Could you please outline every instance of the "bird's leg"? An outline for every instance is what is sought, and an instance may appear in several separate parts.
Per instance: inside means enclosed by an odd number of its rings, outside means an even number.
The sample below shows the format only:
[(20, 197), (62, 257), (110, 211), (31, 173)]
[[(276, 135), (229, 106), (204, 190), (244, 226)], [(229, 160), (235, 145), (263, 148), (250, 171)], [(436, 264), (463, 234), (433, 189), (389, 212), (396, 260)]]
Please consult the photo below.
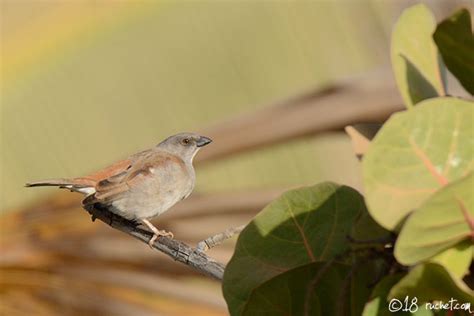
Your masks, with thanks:
[(158, 237), (163, 236), (167, 237), (174, 238), (174, 237), (173, 233), (164, 231), (164, 230), (161, 231), (156, 228), (151, 222), (146, 219), (142, 219), (142, 221), (154, 234), (150, 240), (148, 244), (152, 249), (154, 243)]

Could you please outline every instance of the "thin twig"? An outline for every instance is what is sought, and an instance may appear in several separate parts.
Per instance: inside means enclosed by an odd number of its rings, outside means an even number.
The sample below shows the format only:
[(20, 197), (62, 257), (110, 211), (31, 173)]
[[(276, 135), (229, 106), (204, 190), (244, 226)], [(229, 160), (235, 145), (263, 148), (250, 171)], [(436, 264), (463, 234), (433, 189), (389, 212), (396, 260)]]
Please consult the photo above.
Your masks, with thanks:
[[(189, 266), (201, 273), (222, 281), (225, 265), (218, 262), (204, 253), (195, 249), (180, 241), (166, 237), (159, 237), (153, 245), (153, 248), (169, 256), (173, 259)], [(98, 219), (112, 227), (118, 230), (128, 234), (147, 244), (154, 234), (138, 227), (137, 223), (125, 219), (111, 212), (101, 205), (95, 204), (95, 205), (87, 207), (87, 211), (91, 214), (93, 220)]]
[(197, 245), (196, 250), (202, 252), (206, 251), (220, 244), (226, 240), (232, 238), (234, 235), (239, 233), (244, 229), (245, 225), (243, 225), (236, 227), (227, 229), (223, 232), (219, 233), (204, 240), (199, 242)]

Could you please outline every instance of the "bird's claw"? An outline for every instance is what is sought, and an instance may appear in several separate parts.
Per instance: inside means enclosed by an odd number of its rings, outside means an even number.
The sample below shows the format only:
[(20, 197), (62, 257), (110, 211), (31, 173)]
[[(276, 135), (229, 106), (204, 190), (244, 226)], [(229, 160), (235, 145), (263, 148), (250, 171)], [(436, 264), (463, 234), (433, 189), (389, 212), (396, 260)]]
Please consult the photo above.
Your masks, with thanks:
[(174, 234), (172, 232), (168, 232), (164, 230), (160, 230), (162, 231), (159, 231), (159, 236), (168, 237), (172, 239), (174, 238)]
[(148, 243), (151, 248), (153, 248), (153, 246), (158, 237), (168, 237), (172, 239), (174, 238), (174, 234), (172, 232), (168, 232), (164, 230), (158, 230), (157, 233), (154, 234)]

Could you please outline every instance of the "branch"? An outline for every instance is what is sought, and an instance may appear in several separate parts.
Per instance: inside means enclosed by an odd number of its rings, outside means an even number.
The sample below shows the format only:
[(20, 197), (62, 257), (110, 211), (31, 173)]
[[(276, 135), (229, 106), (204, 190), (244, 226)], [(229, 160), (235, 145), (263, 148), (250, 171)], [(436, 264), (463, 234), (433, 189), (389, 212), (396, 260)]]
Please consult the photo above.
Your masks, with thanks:
[(202, 241), (197, 244), (196, 250), (202, 252), (206, 251), (220, 244), (226, 240), (241, 232), (244, 229), (245, 225), (241, 225), (241, 226), (230, 228), (222, 232), (208, 238)]
[[(169, 256), (175, 260), (191, 267), (201, 273), (222, 281), (225, 266), (202, 252), (194, 249), (180, 241), (166, 237), (159, 237), (153, 245), (153, 248)], [(98, 204), (86, 208), (88, 212), (92, 215), (92, 220), (98, 219), (112, 227), (118, 230), (128, 234), (147, 244), (153, 234), (146, 230), (137, 227), (138, 224), (121, 217), (111, 212)]]

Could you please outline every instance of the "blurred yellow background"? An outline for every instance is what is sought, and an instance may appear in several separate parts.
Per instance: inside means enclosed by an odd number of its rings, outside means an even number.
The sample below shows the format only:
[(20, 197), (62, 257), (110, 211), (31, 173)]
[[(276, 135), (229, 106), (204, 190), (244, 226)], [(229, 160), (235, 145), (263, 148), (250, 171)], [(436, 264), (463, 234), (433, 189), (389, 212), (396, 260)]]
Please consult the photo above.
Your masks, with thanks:
[[(194, 131), (241, 113), (250, 112), (270, 102), (329, 82), (338, 77), (372, 68), (388, 60), (387, 46), (391, 23), (399, 6), (394, 2), (368, 1), (305, 1), (301, 2), (251, 1), (12, 1), (2, 1), (2, 181), (1, 211), (21, 204), (50, 189), (28, 190), (22, 187), (26, 181), (40, 178), (80, 176), (139, 150), (152, 146), (165, 137), (179, 131)], [(319, 150), (317, 141), (299, 140), (288, 144), (233, 157), (199, 169), (197, 191), (205, 191), (297, 185), (322, 181), (320, 162), (333, 160), (328, 152)]]
[[(472, 0), (397, 1), (393, 0), (233, 1), (158, 1), (0, 0), (1, 52), (1, 110), (0, 283), (0, 314), (69, 315), (85, 313), (115, 315), (183, 315), (190, 311), (197, 315), (226, 315), (226, 308), (218, 284), (195, 274), (187, 267), (176, 263), (126, 235), (108, 228), (102, 223), (91, 223), (86, 213), (80, 210), (80, 196), (47, 188), (29, 189), (23, 187), (25, 182), (44, 178), (80, 176), (96, 170), (137, 151), (154, 145), (167, 136), (182, 131), (213, 131), (217, 137), (220, 127), (242, 115), (252, 116), (256, 111), (300, 93), (325, 87), (344, 78), (388, 66), (391, 27), (403, 8), (418, 2), (427, 3), (439, 20), (461, 5), (473, 8)], [(228, 227), (246, 223), (266, 203), (286, 188), (330, 180), (359, 187), (358, 160), (354, 157), (348, 137), (339, 130), (323, 134), (289, 138), (274, 144), (257, 147), (198, 164), (196, 193), (158, 220), (159, 228), (174, 231), (176, 238), (192, 244)], [(209, 252), (214, 257), (225, 263), (233, 252), (233, 244), (227, 243)], [(276, 135), (283, 127), (269, 124)], [(222, 146), (218, 140), (209, 146)]]

